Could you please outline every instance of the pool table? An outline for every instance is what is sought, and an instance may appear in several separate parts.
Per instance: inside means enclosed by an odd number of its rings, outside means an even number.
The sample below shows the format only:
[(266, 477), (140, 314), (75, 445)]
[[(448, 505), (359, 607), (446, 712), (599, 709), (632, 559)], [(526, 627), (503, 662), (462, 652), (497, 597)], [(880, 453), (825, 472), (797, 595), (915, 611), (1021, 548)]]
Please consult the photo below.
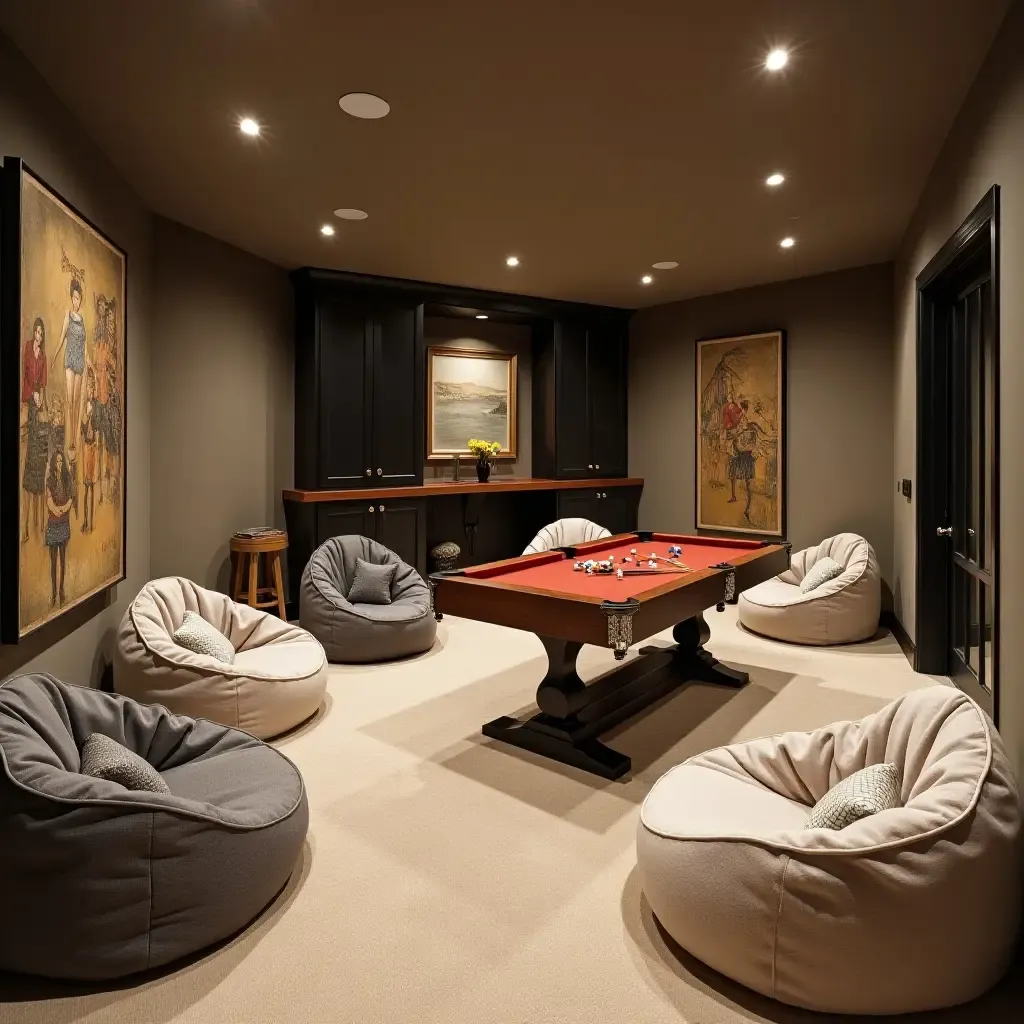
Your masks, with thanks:
[[(739, 593), (790, 568), (790, 544), (640, 531), (546, 552), (430, 575), (429, 583), (434, 614), (439, 620), (445, 613), (533, 632), (542, 641), (549, 665), (535, 697), (540, 712), (527, 720), (503, 716), (483, 726), (484, 734), (613, 780), (630, 771), (630, 758), (600, 742), (598, 736), (689, 680), (742, 687), (748, 676), (718, 663), (704, 647), (711, 634), (702, 612), (710, 606), (734, 603)], [(609, 647), (621, 661), (629, 647), (672, 626), (674, 646), (642, 649), (641, 656), (586, 685), (578, 675), (575, 661), (583, 644)], [(682, 547), (680, 559), (690, 571), (632, 572), (645, 567), (650, 553), (668, 558), (670, 546)], [(610, 559), (625, 575), (589, 573), (573, 569), (576, 561)]]

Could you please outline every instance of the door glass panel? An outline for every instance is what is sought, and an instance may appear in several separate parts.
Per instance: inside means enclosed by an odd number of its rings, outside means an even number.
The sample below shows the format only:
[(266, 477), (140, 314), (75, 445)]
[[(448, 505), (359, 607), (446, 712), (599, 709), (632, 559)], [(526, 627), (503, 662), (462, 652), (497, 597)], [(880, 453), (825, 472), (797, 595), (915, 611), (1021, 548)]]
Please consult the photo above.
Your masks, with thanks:
[(984, 606), (982, 646), (983, 656), (983, 675), (982, 682), (986, 689), (991, 692), (992, 688), (991, 669), (993, 654), (993, 643), (994, 639), (992, 587), (983, 585), (982, 589)]
[[(962, 552), (965, 533), (965, 498), (966, 492), (964, 428), (965, 415), (964, 354), (966, 349), (964, 335), (966, 306), (962, 301), (954, 305), (951, 320), (950, 394), (951, 398), (951, 427), (950, 448), (952, 484), (950, 494), (950, 512), (953, 529), (953, 546)], [(962, 649), (962, 643), (956, 645)]]
[[(994, 328), (992, 304), (993, 293), (990, 280), (983, 285), (981, 296), (982, 314), (982, 366), (984, 419), (983, 432), (983, 464), (991, 474), (995, 472), (994, 453)], [(992, 489), (990, 480), (986, 480), (985, 490), (988, 498), (985, 502), (982, 530), (980, 561), (983, 567), (990, 571), (994, 568), (994, 546)]]
[(979, 588), (986, 589), (982, 583), (970, 575), (964, 574), (964, 578), (967, 586), (968, 602), (967, 638), (968, 647), (967, 664), (975, 675), (980, 679), (981, 672), (980, 659), (980, 631), (978, 597)]
[(952, 646), (961, 659), (966, 660), (966, 648), (965, 637), (967, 616), (966, 611), (966, 574), (958, 566), (954, 565), (953, 569), (952, 638)]
[(964, 545), (965, 555), (978, 562), (978, 533), (981, 528), (983, 483), (981, 467), (983, 409), (981, 399), (981, 288), (967, 296), (967, 348), (966, 352), (967, 376), (967, 417), (968, 423), (967, 442), (968, 478), (969, 482), (967, 520), (967, 535)]

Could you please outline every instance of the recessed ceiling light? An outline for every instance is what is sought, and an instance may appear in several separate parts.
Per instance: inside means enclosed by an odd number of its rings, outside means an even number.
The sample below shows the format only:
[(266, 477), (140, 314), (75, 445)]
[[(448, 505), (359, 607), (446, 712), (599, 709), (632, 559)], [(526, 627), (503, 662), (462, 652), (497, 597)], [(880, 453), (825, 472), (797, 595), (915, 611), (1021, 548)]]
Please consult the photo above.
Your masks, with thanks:
[(764, 63), (765, 68), (770, 71), (779, 71), (787, 65), (789, 58), (787, 50), (780, 48), (774, 48), (769, 53)]
[(662, 270), (669, 270), (677, 268), (679, 264), (677, 261), (661, 261), (652, 264), (653, 269)]
[(340, 219), (351, 220), (363, 220), (367, 219), (368, 215), (364, 210), (342, 208), (334, 210), (334, 215)]
[(324, 224), (320, 230), (322, 235), (329, 237), (335, 235), (335, 229), (332, 225), (328, 224)]
[(776, 187), (784, 183), (785, 179), (784, 175), (782, 173), (776, 172), (767, 177), (765, 181), (766, 185), (770, 187)]
[(648, 285), (652, 283), (653, 279), (652, 275), (644, 275), (641, 279), (641, 283), (644, 285)]
[(243, 134), (253, 137), (259, 136), (261, 130), (259, 124), (253, 118), (245, 117), (239, 123), (239, 128)]
[(339, 105), (343, 111), (355, 117), (365, 119), (377, 119), (385, 117), (390, 111), (390, 105), (380, 97), (369, 93), (353, 92), (342, 96), (339, 100)]
[(505, 262), (507, 266), (512, 267), (517, 267), (520, 262), (517, 256), (512, 255), (507, 257)]
[(486, 320), (488, 319), (488, 315), (486, 314), (476, 314), (475, 318), (479, 320)]
[(795, 238), (786, 236), (779, 243), (780, 247), (785, 249), (792, 248), (795, 244)]

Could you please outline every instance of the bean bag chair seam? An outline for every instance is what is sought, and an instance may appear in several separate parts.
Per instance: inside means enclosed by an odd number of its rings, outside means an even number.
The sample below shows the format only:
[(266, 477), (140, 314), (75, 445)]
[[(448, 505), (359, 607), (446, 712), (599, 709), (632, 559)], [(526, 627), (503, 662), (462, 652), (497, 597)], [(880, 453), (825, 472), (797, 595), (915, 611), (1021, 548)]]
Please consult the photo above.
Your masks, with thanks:
[(772, 962), (772, 997), (777, 999), (777, 974), (778, 938), (783, 906), (786, 890), (786, 881), (789, 868), (792, 858), (788, 853), (783, 856), (783, 863), (780, 875), (780, 891), (773, 931)]
[[(750, 844), (805, 857), (860, 857), (891, 849), (902, 849), (943, 834), (956, 827), (974, 812), (980, 799), (983, 786), (992, 764), (992, 739), (983, 715), (975, 702), (967, 694), (959, 693), (960, 703), (969, 705), (981, 723), (985, 738), (986, 750), (985, 764), (974, 785), (974, 792), (968, 805), (950, 821), (915, 835), (869, 846), (850, 849), (814, 849), (771, 840), (763, 836), (741, 835), (716, 835), (712, 836), (671, 834), (652, 827), (645, 819), (644, 811), (647, 801), (646, 796), (640, 812), (640, 820), (644, 827), (653, 834), (672, 841), (689, 842), (722, 842)], [(698, 754), (667, 772), (665, 777), (704, 755)], [(704, 753), (710, 753), (735, 744), (730, 744), (712, 748)], [(701, 765), (709, 770), (720, 771), (715, 765)], [(772, 738), (786, 734), (776, 733), (764, 738)]]
[[(817, 602), (825, 602), (860, 582), (864, 577), (869, 566), (865, 563), (858, 575), (850, 581), (843, 584), (842, 588), (826, 593), (816, 594), (813, 590), (806, 594), (801, 593), (799, 597), (783, 604), (766, 604), (752, 600), (749, 596), (749, 591), (744, 594), (745, 599), (751, 604), (758, 607), (775, 609), (790, 607), (798, 605), (807, 605)], [(821, 585), (823, 586), (843, 580), (845, 573)], [(799, 591), (799, 584), (787, 584), (795, 589)]]

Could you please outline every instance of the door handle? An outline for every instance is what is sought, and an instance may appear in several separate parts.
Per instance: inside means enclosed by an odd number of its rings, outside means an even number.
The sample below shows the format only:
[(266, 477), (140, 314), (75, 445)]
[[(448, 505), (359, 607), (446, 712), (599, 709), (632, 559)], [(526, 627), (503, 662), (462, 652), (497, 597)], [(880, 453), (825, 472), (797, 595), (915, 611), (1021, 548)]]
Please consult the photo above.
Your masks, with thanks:
[(588, 468), (589, 470), (593, 470), (594, 468), (595, 467), (591, 464), (588, 464)]
[(382, 476), (382, 468), (377, 468), (377, 472), (376, 470), (378, 476)]
[(386, 511), (385, 510), (385, 508), (383, 504), (382, 503), (379, 507), (379, 511), (382, 512)]
[(595, 470), (599, 470), (600, 469), (600, 465), (599, 464), (595, 464), (594, 467)]
[(936, 534), (941, 537), (951, 537), (953, 532), (953, 527), (937, 527)]
[(603, 498), (607, 498), (607, 492), (602, 492), (601, 497)]
[(371, 505), (368, 510), (372, 514), (375, 510), (374, 506)]
[(371, 469), (367, 468), (365, 471), (365, 475), (369, 478), (372, 474), (372, 473)]
[(602, 497), (601, 492), (596, 492), (596, 498), (599, 499)]

